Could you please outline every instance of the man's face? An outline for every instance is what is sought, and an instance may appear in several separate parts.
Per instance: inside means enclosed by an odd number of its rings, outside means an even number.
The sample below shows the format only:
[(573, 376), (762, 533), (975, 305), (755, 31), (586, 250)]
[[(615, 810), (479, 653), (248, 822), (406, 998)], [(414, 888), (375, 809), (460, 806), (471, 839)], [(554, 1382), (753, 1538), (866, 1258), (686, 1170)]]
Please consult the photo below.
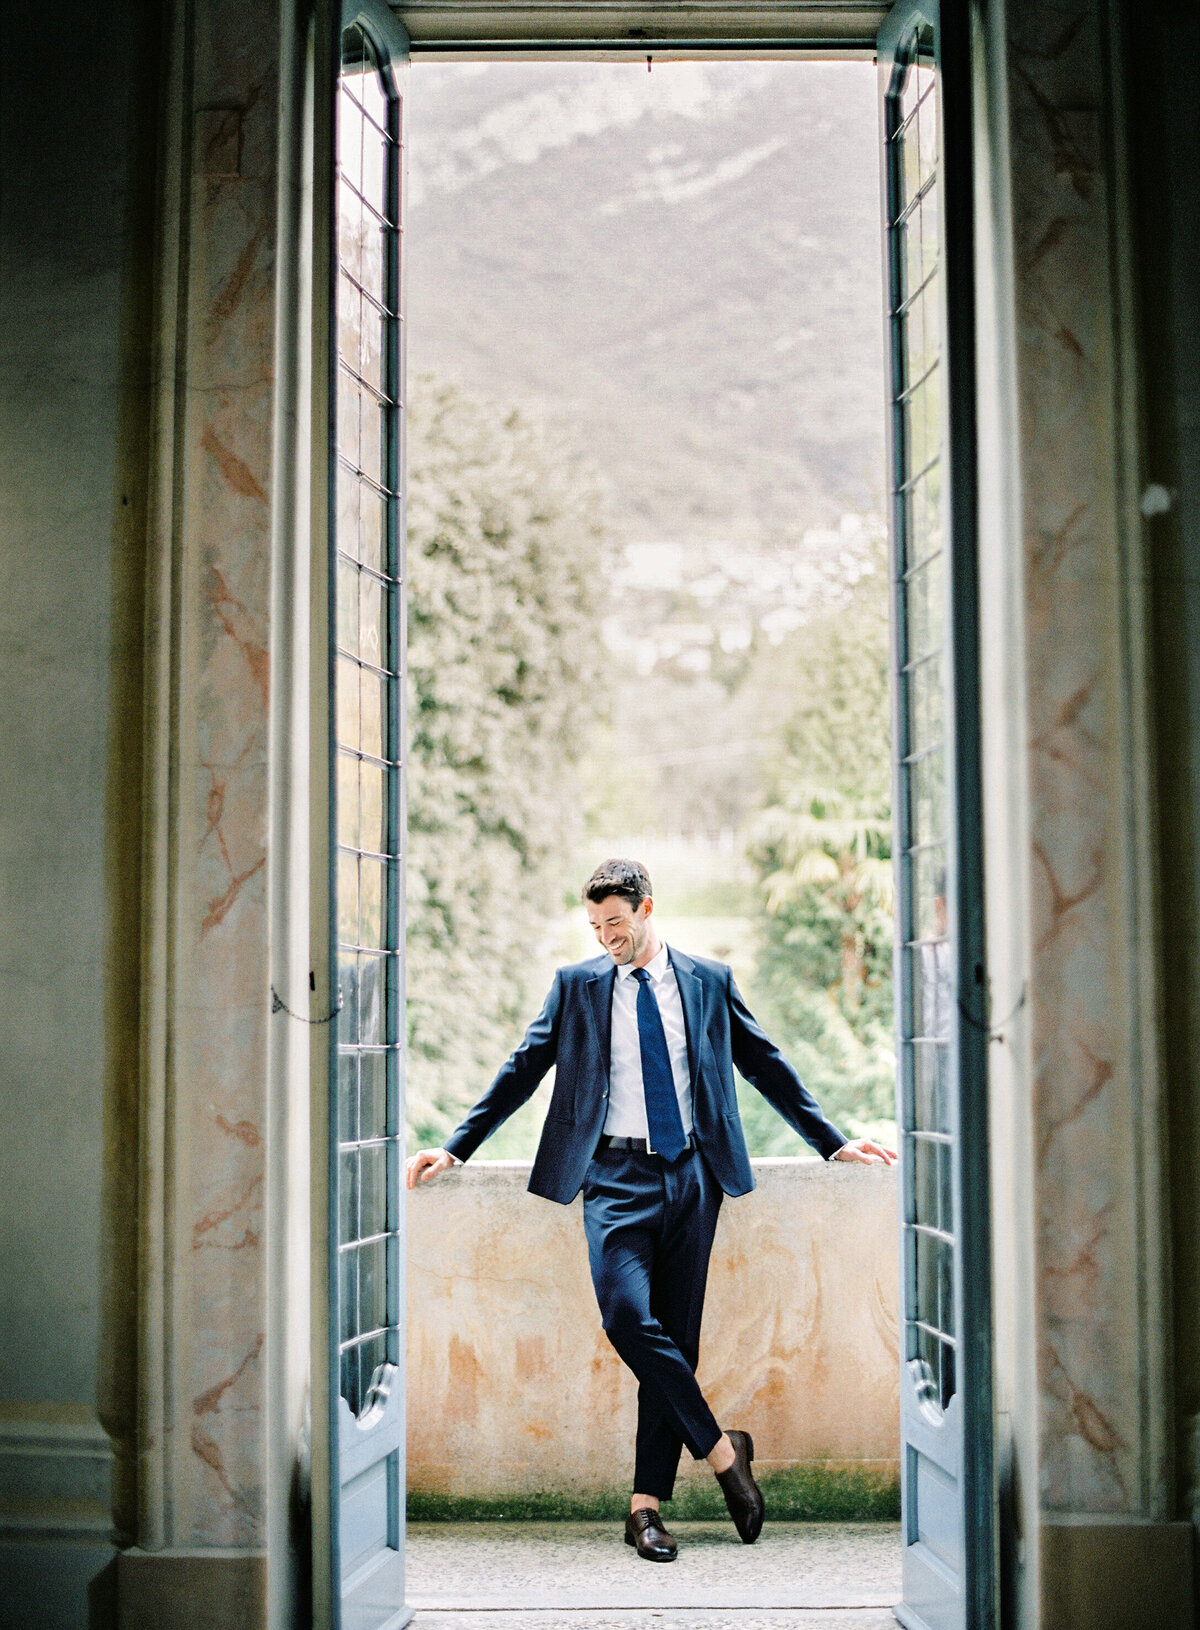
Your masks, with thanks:
[(598, 902), (590, 901), (586, 903), (587, 915), (599, 942), (617, 966), (636, 962), (648, 944), (651, 932), (650, 923), (653, 901), (647, 896), (635, 909), (626, 898), (613, 895)]

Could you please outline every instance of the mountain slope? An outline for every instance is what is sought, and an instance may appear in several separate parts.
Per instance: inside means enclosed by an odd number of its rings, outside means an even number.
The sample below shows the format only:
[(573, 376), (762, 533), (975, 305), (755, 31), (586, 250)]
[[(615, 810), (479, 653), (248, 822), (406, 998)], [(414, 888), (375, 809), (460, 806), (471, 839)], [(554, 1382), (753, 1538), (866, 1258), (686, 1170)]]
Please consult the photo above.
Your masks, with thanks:
[(862, 64), (729, 63), (589, 64), (418, 64), (412, 70), (410, 143), (409, 352), (413, 372), (449, 373), (489, 395), (538, 401), (569, 429), (611, 480), (616, 521), (626, 538), (724, 538), (734, 545), (770, 547), (849, 508), (879, 509), (882, 459), (881, 293), (874, 69)]

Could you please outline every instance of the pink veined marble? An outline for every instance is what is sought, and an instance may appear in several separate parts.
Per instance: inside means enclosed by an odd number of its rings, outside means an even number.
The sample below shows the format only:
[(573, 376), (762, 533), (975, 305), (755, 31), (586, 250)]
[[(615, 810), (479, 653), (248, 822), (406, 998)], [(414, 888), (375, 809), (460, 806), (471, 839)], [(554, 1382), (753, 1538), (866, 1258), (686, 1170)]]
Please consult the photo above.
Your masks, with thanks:
[(1118, 543), (1115, 490), (1107, 194), (1097, 157), (1096, 119), (1079, 111), (1098, 99), (1097, 15), (1091, 4), (1048, 6), (1010, 5), (1010, 97), (1025, 570), (1030, 811), (1031, 1011), (1034, 1082), (1042, 1504), (1045, 1509), (1100, 1513), (1132, 1510), (1139, 1487), (1139, 1397), (1129, 1243), (1136, 1231), (1129, 1039), (1132, 999), (1127, 959)]
[(267, 1287), (262, 1257), (269, 972), (265, 901), (272, 498), (271, 448), (276, 370), (275, 255), (278, 116), (272, 25), (259, 9), (228, 3), (200, 8), (195, 45), (195, 140), (186, 278), (187, 330), (182, 527), (185, 620), (182, 634), (179, 892), (185, 904), (178, 930), (185, 1003), (180, 1004), (174, 1073), (179, 1084), (177, 1202), (184, 1223), (175, 1274), (177, 1329), (172, 1357), (178, 1490), (174, 1544), (245, 1546), (262, 1543), (266, 1446), (263, 1440), (264, 1341)]

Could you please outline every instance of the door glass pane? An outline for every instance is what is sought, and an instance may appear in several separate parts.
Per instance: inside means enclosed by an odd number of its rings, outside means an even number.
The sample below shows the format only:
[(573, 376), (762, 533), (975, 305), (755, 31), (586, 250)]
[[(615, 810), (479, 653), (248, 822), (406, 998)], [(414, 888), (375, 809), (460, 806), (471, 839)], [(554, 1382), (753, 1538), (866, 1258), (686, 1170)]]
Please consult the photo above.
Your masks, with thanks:
[(907, 647), (910, 660), (916, 660), (940, 648), (944, 637), (945, 585), (944, 562), (940, 546), (940, 534), (926, 523), (930, 497), (928, 483), (922, 481), (912, 493), (908, 507), (910, 514), (909, 536), (914, 551), (922, 562), (911, 573), (905, 586)]
[[(948, 1131), (949, 1124), (947, 1099), (949, 1062), (947, 1044), (932, 1036), (913, 1041), (911, 1049), (913, 1090), (913, 1105), (912, 1118), (922, 1126), (940, 1131)], [(929, 1027), (935, 1030), (936, 1023)]]
[(399, 112), (365, 31), (357, 25), (345, 31), (338, 96), (336, 453), (337, 483), (333, 626), (336, 632), (337, 861), (334, 878), (342, 1006), (338, 1015), (338, 1328), (342, 1393), (353, 1414), (362, 1415), (377, 1370), (388, 1356), (388, 1308), (399, 1306), (399, 1295), (389, 1293), (389, 1275), (401, 1254), (387, 1249), (400, 1211), (389, 1189), (400, 1167), (393, 1149), (400, 1123), (387, 1117), (388, 1057), (400, 1044), (393, 979), (399, 946), (397, 855), (389, 852), (385, 834), (400, 830), (401, 654), (390, 649), (387, 630), (401, 627), (398, 537), (399, 380), (388, 377), (387, 358), (400, 355), (392, 333), (399, 319)]
[(886, 109), (891, 337), (895, 364), (892, 408), (894, 566), (897, 582), (901, 808), (899, 923), (904, 948), (900, 1051), (902, 1124), (907, 1202), (906, 1357), (924, 1407), (938, 1413), (947, 1407), (956, 1385), (954, 1287), (956, 1235), (948, 1064), (955, 1017), (952, 946), (947, 905), (947, 660), (948, 615), (941, 470), (944, 463), (940, 134), (937, 78), (932, 66), (932, 32), (922, 23), (902, 48)]
[(359, 1114), (360, 1136), (364, 1139), (384, 1138), (387, 1133), (387, 1091), (386, 1074), (387, 1054), (381, 1051), (362, 1053), (359, 1089)]
[(944, 837), (946, 829), (946, 795), (944, 750), (938, 746), (927, 751), (906, 767), (908, 834), (912, 847), (925, 845)]

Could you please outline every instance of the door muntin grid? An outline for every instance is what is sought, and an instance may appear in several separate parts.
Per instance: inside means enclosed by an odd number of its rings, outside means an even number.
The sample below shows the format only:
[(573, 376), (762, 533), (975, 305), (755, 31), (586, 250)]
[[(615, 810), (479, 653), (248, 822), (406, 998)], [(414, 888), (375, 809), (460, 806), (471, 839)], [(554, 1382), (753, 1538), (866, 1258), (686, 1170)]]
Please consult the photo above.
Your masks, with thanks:
[(339, 1001), (335, 1043), (336, 1123), (337, 1347), (340, 1391), (353, 1415), (365, 1423), (387, 1389), (388, 1367), (400, 1364), (400, 1202), (402, 1025), (403, 641), (401, 498), (402, 452), (402, 342), (400, 288), (401, 107), (369, 33), (356, 21), (344, 30), (337, 100), (337, 220), (334, 581), (335, 909)]
[(904, 1161), (905, 1358), (924, 1411), (939, 1420), (957, 1389), (955, 1126), (950, 1066), (955, 1014), (954, 954), (946, 901), (950, 802), (948, 778), (948, 591), (944, 486), (945, 444), (942, 398), (945, 377), (939, 97), (932, 24), (919, 22), (902, 42), (885, 105), (893, 475), (892, 518), (896, 604), (899, 793), (897, 801), (900, 947), (899, 1074), (902, 1157)]

